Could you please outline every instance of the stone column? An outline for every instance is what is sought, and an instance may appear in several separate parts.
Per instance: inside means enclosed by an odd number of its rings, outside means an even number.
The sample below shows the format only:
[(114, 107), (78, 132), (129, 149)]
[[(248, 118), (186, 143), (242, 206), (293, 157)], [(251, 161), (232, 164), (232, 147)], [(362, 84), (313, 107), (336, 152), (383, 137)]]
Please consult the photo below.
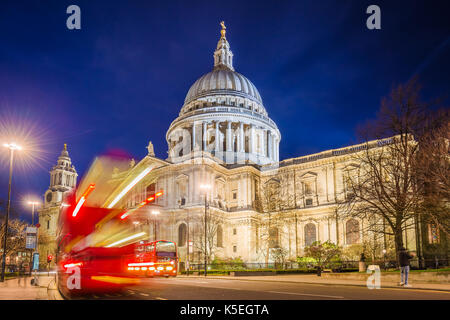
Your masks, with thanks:
[(192, 126), (192, 151), (195, 151), (196, 149), (196, 123), (194, 122)]
[(202, 123), (203, 127), (203, 151), (206, 151), (207, 147), (207, 122), (204, 122)]
[(233, 151), (232, 148), (232, 131), (231, 126), (232, 122), (230, 121), (229, 120), (227, 124), (226, 141), (226, 151), (229, 152)]
[(275, 161), (279, 161), (279, 143), (278, 139), (275, 139), (275, 151), (274, 149), (275, 155)]
[(266, 129), (262, 129), (261, 134), (261, 142), (262, 140), (261, 147), (261, 152), (264, 157), (267, 156), (266, 149), (266, 141), (267, 143), (266, 134), (267, 130)]
[(244, 123), (242, 122), (240, 122), (239, 139), (239, 147), (238, 151), (241, 152), (245, 152), (245, 144), (244, 127)]
[(255, 147), (254, 130), (254, 125), (252, 124), (250, 124), (250, 128), (249, 143), (249, 153), (254, 153), (255, 151)]
[(219, 137), (220, 129), (219, 131), (220, 122), (218, 121), (216, 121), (215, 136), (215, 151), (218, 152), (219, 150)]

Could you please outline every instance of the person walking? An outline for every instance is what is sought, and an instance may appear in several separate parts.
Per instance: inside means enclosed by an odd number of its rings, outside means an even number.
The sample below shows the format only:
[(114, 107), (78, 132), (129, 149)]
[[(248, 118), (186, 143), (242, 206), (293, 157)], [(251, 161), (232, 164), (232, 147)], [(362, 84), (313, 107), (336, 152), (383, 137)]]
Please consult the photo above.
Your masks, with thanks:
[(399, 260), (401, 272), (401, 279), (400, 286), (408, 287), (412, 287), (408, 283), (408, 279), (410, 268), (410, 261), (414, 256), (415, 255), (410, 253), (403, 247), (401, 247), (399, 253)]

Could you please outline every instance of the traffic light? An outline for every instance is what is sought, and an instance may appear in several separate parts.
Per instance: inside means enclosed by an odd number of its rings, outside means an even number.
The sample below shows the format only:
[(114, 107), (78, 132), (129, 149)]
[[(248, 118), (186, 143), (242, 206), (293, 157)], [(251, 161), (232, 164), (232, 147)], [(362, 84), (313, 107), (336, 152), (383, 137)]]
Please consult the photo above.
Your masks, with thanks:
[(48, 255), (47, 258), (47, 263), (50, 263), (52, 261), (53, 257), (52, 255)]

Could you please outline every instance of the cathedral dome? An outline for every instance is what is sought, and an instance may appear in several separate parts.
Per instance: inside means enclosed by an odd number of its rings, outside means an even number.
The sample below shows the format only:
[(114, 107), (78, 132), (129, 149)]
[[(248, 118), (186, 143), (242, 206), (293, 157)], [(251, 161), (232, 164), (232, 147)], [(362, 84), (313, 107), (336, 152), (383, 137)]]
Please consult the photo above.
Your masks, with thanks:
[(241, 164), (246, 162), (261, 165), (278, 161), (279, 157), (278, 153), (281, 136), (276, 124), (269, 116), (264, 106), (259, 92), (253, 83), (243, 75), (235, 71), (233, 65), (233, 55), (226, 37), (226, 26), (221, 22), (222, 30), (214, 55), (214, 65), (213, 70), (203, 75), (190, 87), (178, 117), (171, 124), (166, 134), (166, 138), (168, 145), (168, 160), (175, 163), (199, 157), (212, 156), (218, 161), (228, 164)]
[(184, 102), (185, 104), (202, 97), (215, 95), (230, 94), (236, 95), (251, 99), (262, 104), (262, 99), (257, 89), (251, 81), (241, 74), (228, 68), (215, 68), (214, 70), (204, 75), (195, 82), (191, 87), (188, 92)]

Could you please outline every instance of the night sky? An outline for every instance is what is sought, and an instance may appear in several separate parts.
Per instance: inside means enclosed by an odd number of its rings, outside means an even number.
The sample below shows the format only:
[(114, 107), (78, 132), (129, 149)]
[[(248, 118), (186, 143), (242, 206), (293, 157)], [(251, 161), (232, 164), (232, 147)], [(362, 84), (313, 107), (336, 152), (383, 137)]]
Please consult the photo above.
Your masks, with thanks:
[[(252, 81), (258, 89), (270, 117), (276, 122), (281, 133), (280, 159), (300, 156), (354, 143), (356, 126), (375, 116), (382, 97), (387, 95), (394, 84), (405, 82), (415, 75), (419, 76), (425, 98), (443, 97), (447, 103), (450, 84), (450, 6), (447, 1), (228, 1), (62, 1), (0, 1), (0, 137), (3, 144), (7, 134), (26, 136), (23, 143), (31, 150), (18, 156), (14, 170), (12, 201), (23, 219), (30, 215), (23, 201), (29, 194), (41, 199), (49, 184), (49, 171), (55, 162), (65, 142), (80, 177), (96, 156), (115, 149), (139, 160), (146, 155), (148, 140), (153, 142), (157, 156), (165, 159), (167, 155), (166, 131), (181, 109), (186, 93), (194, 81), (213, 68), (213, 53), (220, 35), (219, 21), (226, 20), (228, 41), (234, 54), (234, 68)], [(0, 199), (6, 199), (8, 180), (8, 149), (1, 147), (0, 152)], [(381, 7), (381, 30), (367, 30), (366, 25), (366, 7), (374, 3)], [(81, 30), (67, 30), (66, 25), (66, 9), (71, 3), (81, 7)]]

